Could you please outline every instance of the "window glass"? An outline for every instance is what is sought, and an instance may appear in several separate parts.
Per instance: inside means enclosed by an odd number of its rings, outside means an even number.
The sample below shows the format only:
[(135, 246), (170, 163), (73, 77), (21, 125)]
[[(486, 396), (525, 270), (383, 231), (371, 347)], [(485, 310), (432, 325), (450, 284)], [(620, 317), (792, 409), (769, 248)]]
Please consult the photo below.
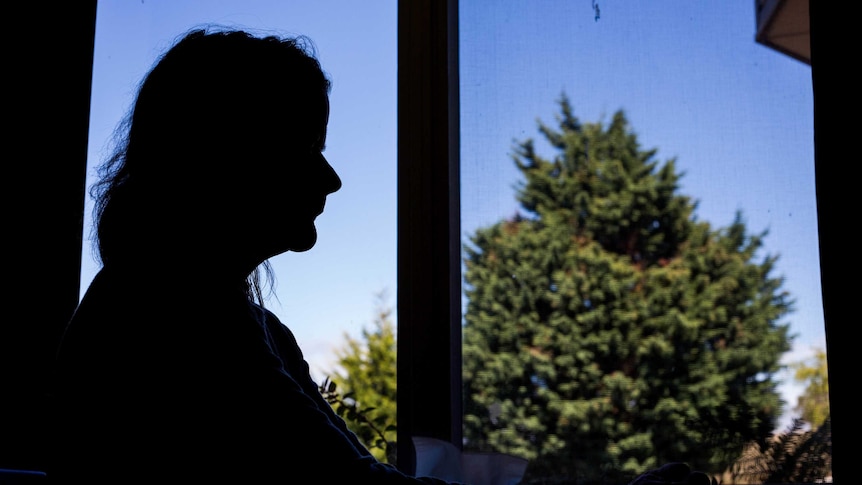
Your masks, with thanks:
[[(825, 359), (825, 335), (820, 283), (814, 172), (813, 107), (810, 66), (755, 42), (755, 14), (752, 3), (554, 1), (486, 3), (461, 0), (459, 9), (461, 120), (461, 219), (464, 267), (464, 449), (496, 452), (528, 458), (527, 477), (538, 483), (589, 483), (626, 476), (672, 461), (686, 461), (728, 483), (750, 483), (755, 480), (810, 482), (828, 478), (830, 449), (824, 448), (828, 409)], [(821, 453), (809, 455), (802, 471), (781, 469), (769, 478), (752, 471), (759, 464), (774, 465), (785, 456), (770, 453), (770, 435), (789, 439), (797, 426)], [(787, 448), (802, 453), (802, 440)]]

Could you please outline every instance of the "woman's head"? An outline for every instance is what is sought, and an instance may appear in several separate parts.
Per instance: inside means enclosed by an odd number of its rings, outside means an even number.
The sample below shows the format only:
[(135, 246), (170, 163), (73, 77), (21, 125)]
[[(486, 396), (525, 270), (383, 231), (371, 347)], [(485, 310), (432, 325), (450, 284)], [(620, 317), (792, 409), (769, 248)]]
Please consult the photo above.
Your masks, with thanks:
[(311, 50), (310, 41), (303, 38), (259, 37), (236, 30), (195, 30), (182, 37), (159, 60), (143, 80), (113, 156), (102, 166), (101, 179), (94, 188), (99, 257), (104, 264), (125, 258), (188, 258), (191, 252), (216, 252), (205, 255), (254, 266), (283, 251), (309, 249), (316, 239), (312, 219), (320, 213), (326, 195), (340, 188), (340, 181), (321, 153), (325, 141), (330, 83)]

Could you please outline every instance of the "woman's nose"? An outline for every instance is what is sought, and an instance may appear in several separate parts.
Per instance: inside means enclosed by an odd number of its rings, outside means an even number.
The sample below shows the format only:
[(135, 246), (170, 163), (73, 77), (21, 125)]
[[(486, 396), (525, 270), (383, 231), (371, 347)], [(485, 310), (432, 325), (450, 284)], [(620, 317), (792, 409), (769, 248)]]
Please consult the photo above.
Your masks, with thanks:
[(336, 192), (341, 188), (342, 182), (340, 178), (332, 166), (331, 166), (324, 156), (323, 158), (322, 156), (324, 165), (324, 172), (325, 184), (324, 186), (327, 194)]

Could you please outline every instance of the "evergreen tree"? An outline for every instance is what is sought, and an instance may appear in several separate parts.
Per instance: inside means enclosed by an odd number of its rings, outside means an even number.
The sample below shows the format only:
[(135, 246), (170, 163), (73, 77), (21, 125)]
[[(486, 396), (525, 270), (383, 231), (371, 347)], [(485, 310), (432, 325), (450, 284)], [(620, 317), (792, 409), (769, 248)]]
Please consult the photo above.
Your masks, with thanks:
[(465, 291), (468, 299), (463, 332), (464, 430), (467, 449), (511, 453), (531, 460), (528, 477), (559, 475), (586, 481), (630, 476), (671, 461), (685, 461), (698, 470), (721, 472), (738, 457), (747, 442), (767, 439), (783, 406), (773, 378), (791, 341), (787, 325), (778, 322), (793, 306), (779, 279), (770, 276), (777, 258), (769, 255), (757, 261), (765, 232), (748, 236), (740, 212), (728, 228), (717, 230), (693, 217), (697, 202), (677, 193), (679, 177), (673, 158), (659, 167), (654, 150), (642, 150), (622, 111), (616, 112), (609, 124), (579, 122), (565, 96), (561, 97), (557, 131), (539, 121), (539, 131), (557, 154), (551, 159), (541, 158), (530, 139), (517, 144), (514, 160), (523, 177), (516, 191), (522, 210), (513, 217), (476, 231), (465, 248)]
[(345, 334), (345, 345), (336, 351), (337, 362), (340, 370), (332, 373), (336, 376), (321, 389), (336, 411), (342, 415), (350, 428), (377, 459), (395, 464), (396, 419), (396, 332), (392, 317), (393, 310), (387, 303), (387, 295), (384, 290), (376, 295), (377, 302), (372, 329), (363, 328), (360, 340)]

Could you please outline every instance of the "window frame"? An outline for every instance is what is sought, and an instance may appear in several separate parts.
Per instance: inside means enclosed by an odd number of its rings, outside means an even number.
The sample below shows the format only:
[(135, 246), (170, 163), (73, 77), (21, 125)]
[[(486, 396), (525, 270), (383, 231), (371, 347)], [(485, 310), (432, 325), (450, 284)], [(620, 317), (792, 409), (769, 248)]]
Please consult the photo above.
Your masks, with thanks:
[(398, 2), (398, 159), (397, 358), (397, 462), (399, 467), (410, 474), (415, 470), (412, 436), (436, 437), (461, 447), (461, 347), (460, 182), (460, 130), (458, 48), (458, 0), (412, 0)]

